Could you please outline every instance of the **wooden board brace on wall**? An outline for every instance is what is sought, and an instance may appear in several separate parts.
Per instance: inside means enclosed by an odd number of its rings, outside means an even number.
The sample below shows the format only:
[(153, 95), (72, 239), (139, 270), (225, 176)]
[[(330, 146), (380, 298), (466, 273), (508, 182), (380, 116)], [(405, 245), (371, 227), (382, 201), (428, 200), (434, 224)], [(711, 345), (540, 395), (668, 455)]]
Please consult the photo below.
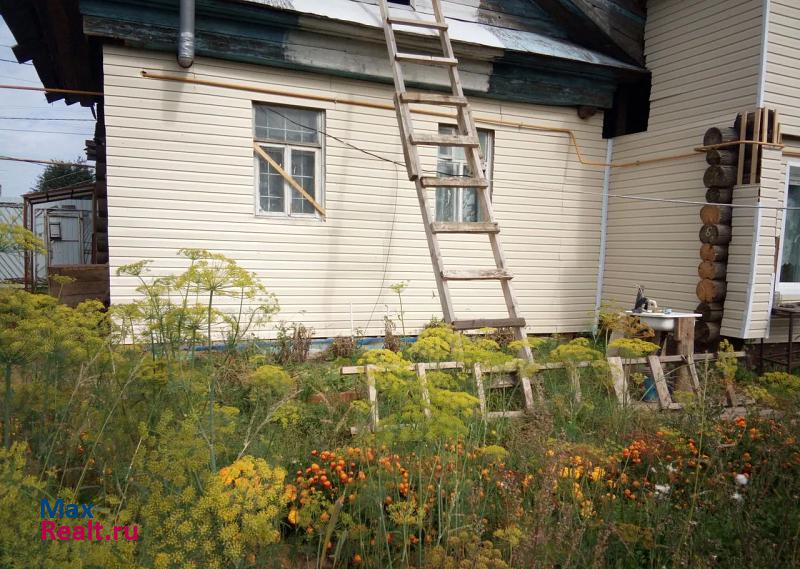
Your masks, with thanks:
[(257, 155), (264, 160), (275, 170), (280, 174), (289, 185), (309, 202), (323, 218), (326, 217), (326, 211), (306, 190), (267, 153), (260, 147), (258, 143), (254, 143), (254, 149)]

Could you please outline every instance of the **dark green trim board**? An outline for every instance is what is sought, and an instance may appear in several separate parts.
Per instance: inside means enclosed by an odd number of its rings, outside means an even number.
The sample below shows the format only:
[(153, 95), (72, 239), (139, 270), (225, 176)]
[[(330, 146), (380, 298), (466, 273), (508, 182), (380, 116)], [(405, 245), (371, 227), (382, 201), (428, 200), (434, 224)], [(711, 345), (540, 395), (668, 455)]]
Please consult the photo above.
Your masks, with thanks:
[[(197, 0), (196, 51), (198, 56), (305, 71), (391, 84), (391, 73), (380, 28), (316, 19), (293, 12), (273, 9), (263, 5), (234, 3), (221, 0)], [(619, 69), (589, 63), (464, 44), (459, 49), (459, 57), (474, 78), (464, 86), (469, 94), (503, 100), (547, 105), (611, 107), (615, 90), (621, 77), (638, 71), (629, 69)], [(176, 50), (178, 20), (177, 3), (164, 0), (81, 0), (80, 6), (85, 34), (122, 43), (131, 47), (161, 51)], [(527, 1), (511, 0), (512, 7), (520, 13)], [(537, 25), (546, 25), (546, 13), (535, 14)], [(489, 11), (498, 0), (485, 0), (481, 3)], [(417, 84), (413, 86), (437, 89), (437, 85)]]

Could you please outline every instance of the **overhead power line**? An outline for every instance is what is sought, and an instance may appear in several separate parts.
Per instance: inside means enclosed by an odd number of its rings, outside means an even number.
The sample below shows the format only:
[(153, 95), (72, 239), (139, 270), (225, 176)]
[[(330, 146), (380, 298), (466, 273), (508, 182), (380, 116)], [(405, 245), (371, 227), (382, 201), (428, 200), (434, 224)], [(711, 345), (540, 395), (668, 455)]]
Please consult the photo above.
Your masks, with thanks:
[(35, 133), (46, 134), (54, 134), (73, 135), (80, 136), (89, 137), (93, 136), (93, 133), (83, 133), (75, 132), (55, 131), (34, 130), (24, 129), (0, 128), (0, 131), (15, 132)]
[(30, 62), (20, 62), (13, 60), (10, 59), (0, 58), (0, 61), (5, 62), (17, 64), (28, 65), (34, 65)]
[(22, 117), (4, 116), (0, 116), (0, 120), (16, 120), (39, 121), (69, 121), (92, 122), (96, 122), (95, 119), (85, 118), (77, 118), (55, 117)]
[(22, 158), (6, 156), (0, 156), (0, 161), (10, 161), (46, 165), (56, 164), (73, 166), (93, 169), (96, 166), (89, 164), (70, 162), (66, 162), (54, 160), (46, 160), (27, 158)]

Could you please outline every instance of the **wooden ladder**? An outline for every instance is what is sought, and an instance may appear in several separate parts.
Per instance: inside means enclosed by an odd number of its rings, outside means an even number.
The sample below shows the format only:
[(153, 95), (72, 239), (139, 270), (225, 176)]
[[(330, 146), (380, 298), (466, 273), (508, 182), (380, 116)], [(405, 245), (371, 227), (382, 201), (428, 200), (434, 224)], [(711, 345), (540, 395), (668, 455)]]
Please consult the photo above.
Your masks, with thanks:
[[(445, 321), (459, 331), (489, 327), (511, 327), (517, 339), (526, 340), (525, 321), (520, 315), (519, 307), (511, 285), (512, 275), (508, 268), (499, 238), (499, 226), (494, 217), (487, 180), (483, 169), (478, 134), (468, 101), (464, 95), (454, 53), (439, 0), (432, 0), (435, 20), (391, 16), (386, 0), (380, 0), (380, 8), (395, 86), (394, 101), (409, 179), (415, 183), (421, 213)], [(508, 313), (508, 318), (456, 319), (448, 283), (452, 281), (474, 281), (496, 280), (500, 283)], [(437, 237), (439, 233), (454, 234), (487, 234), (495, 262), (495, 269), (445, 269)], [(483, 222), (432, 222), (427, 193), (429, 189), (441, 187), (462, 188), (475, 188)], [(423, 177), (417, 146), (454, 146), (463, 148), (469, 170), (469, 176)], [(410, 107), (414, 104), (436, 105), (456, 108), (457, 135), (442, 135), (418, 134), (414, 130)], [(449, 76), (452, 94), (406, 91), (402, 64), (414, 64), (445, 68)], [(422, 30), (433, 30), (441, 40), (442, 56), (425, 55), (398, 52), (394, 26), (403, 26), (410, 34)], [(525, 344), (522, 356), (532, 362), (531, 349)]]

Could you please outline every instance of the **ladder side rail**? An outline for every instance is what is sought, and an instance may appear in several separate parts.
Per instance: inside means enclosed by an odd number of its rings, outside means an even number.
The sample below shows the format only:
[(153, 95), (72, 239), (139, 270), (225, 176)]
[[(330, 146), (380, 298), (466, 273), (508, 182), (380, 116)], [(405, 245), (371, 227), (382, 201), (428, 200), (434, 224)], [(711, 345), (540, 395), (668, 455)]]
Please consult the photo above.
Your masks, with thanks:
[(413, 124), (408, 105), (400, 105), (401, 95), (406, 92), (404, 75), (400, 64), (397, 60), (397, 47), (394, 32), (389, 21), (389, 8), (386, 0), (380, 0), (380, 9), (386, 42), (389, 54), (395, 88), (395, 95), (394, 99), (400, 130), (402, 146), (409, 180), (416, 180), (420, 174), (420, 163), (416, 147), (410, 144), (410, 138), (413, 134)]

